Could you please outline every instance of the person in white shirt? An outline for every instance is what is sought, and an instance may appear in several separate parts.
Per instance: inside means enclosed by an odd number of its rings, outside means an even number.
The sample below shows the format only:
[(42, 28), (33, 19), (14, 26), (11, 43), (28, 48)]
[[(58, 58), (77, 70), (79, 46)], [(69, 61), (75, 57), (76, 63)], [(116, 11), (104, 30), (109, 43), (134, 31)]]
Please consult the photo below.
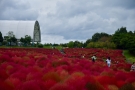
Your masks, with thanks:
[(131, 64), (131, 70), (129, 71), (135, 71), (135, 63), (134, 61), (132, 66)]
[(94, 55), (91, 57), (93, 62), (95, 62), (96, 58), (96, 55)]
[(109, 56), (106, 61), (108, 67), (112, 66), (111, 65), (111, 60)]

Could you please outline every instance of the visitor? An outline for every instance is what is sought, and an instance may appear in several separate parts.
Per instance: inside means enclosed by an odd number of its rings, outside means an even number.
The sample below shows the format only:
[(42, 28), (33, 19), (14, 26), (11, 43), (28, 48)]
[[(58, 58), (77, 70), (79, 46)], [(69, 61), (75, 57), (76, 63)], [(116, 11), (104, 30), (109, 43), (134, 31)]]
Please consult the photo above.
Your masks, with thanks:
[(96, 55), (94, 55), (90, 58), (92, 58), (92, 62), (95, 62), (96, 58)]
[(115, 61), (115, 64), (118, 64), (119, 62), (120, 61)]
[(63, 47), (62, 48), (61, 50), (60, 50), (62, 54), (65, 54)]
[(81, 58), (85, 58), (85, 54), (81, 56), (83, 57)]
[(106, 61), (108, 67), (110, 67), (111, 63), (111, 60), (109, 56)]
[(133, 62), (133, 64), (131, 66), (131, 70), (129, 71), (135, 71), (135, 62)]
[(120, 63), (118, 62), (120, 61), (116, 61), (116, 64)]

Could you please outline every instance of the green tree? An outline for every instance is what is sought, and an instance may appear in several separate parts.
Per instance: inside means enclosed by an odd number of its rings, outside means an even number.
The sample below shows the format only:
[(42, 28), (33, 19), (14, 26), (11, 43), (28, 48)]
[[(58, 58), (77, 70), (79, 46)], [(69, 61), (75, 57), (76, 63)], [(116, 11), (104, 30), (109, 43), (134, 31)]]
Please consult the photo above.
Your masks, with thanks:
[(87, 44), (86, 48), (95, 48), (95, 43), (93, 42), (89, 42), (91, 43)]
[(24, 42), (25, 44), (29, 45), (32, 39), (31, 40), (31, 36), (27, 35), (25, 35)]
[(10, 36), (4, 36), (4, 39), (7, 41), (9, 37)]
[(7, 33), (9, 38), (13, 37), (14, 35), (13, 31), (10, 31)]
[(116, 31), (114, 35), (113, 35), (111, 40), (113, 41), (111, 42), (114, 42), (118, 50), (119, 49), (125, 49), (129, 50), (130, 53), (135, 55), (135, 31), (133, 32), (131, 31), (127, 32), (126, 27), (122, 27)]
[(109, 37), (110, 35), (106, 33), (102, 32), (103, 33), (96, 33), (92, 36), (92, 40), (93, 42), (97, 42), (100, 38), (105, 37)]
[(107, 41), (105, 42), (101, 42), (97, 41), (99, 42), (90, 42), (87, 46), (87, 48), (106, 48), (115, 49), (116, 47), (116, 45), (112, 42)]
[(14, 36), (10, 38), (12, 42), (16, 43), (17, 41), (16, 37)]
[(83, 43), (78, 41), (74, 41), (74, 47), (83, 47)]
[(85, 41), (83, 47), (87, 47), (87, 45), (91, 42), (93, 41), (91, 39), (87, 39), (86, 42)]
[(106, 42), (106, 41), (110, 42), (111, 40), (111, 36), (104, 36), (102, 37), (97, 41), (102, 42)]
[(116, 45), (112, 42), (105, 41), (107, 42), (103, 42), (105, 43), (104, 46), (106, 48), (116, 49)]
[(3, 40), (2, 33), (0, 31), (0, 44), (2, 44)]
[(121, 27), (120, 29), (118, 28), (119, 29), (115, 31), (115, 35), (117, 32), (118, 34), (127, 33), (126, 27)]
[(126, 27), (121, 27), (121, 28), (115, 31), (114, 35), (113, 35), (111, 40), (113, 40), (111, 41), (115, 43), (117, 48), (120, 49), (127, 49), (126, 45), (127, 46), (126, 44), (128, 43), (128, 37), (131, 33), (130, 31), (129, 35), (126, 29)]
[(17, 43), (17, 40), (15, 36), (8, 38), (8, 40), (6, 41), (10, 42), (10, 47), (11, 45), (11, 43)]
[(67, 43), (63, 43), (59, 45), (63, 46), (61, 47), (67, 47)]
[(70, 48), (73, 48), (74, 47), (74, 43), (75, 42), (71, 41), (66, 45)]
[(22, 44), (26, 41), (23, 40), (26, 40), (22, 37), (21, 37), (20, 41)]
[(15, 43), (17, 42), (17, 40), (13, 32), (14, 31), (9, 31), (7, 34), (9, 35), (6, 37), (8, 42), (10, 43), (10, 47), (12, 42)]
[(131, 35), (133, 36), (129, 35), (128, 38), (128, 43), (126, 43), (126, 46), (130, 53), (134, 55), (135, 55), (135, 35)]

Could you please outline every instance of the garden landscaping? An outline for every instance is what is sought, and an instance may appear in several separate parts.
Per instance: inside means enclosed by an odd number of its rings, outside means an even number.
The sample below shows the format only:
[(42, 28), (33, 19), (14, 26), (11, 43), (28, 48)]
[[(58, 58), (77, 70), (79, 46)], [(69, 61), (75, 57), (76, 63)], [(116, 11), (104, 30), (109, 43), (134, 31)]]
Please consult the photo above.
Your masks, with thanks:
[[(130, 70), (131, 64), (126, 62), (126, 57), (123, 56), (123, 52), (122, 50), (102, 49), (98, 49), (92, 48), (88, 49), (84, 48), (67, 48), (63, 49), (65, 53), (61, 53), (58, 49), (54, 49), (32, 48), (0, 48), (0, 90), (135, 90), (135, 72), (130, 72)], [(105, 61), (109, 56), (111, 59), (111, 67), (107, 67), (107, 65)], [(97, 58), (95, 62), (96, 63), (93, 63), (91, 57), (95, 54)]]

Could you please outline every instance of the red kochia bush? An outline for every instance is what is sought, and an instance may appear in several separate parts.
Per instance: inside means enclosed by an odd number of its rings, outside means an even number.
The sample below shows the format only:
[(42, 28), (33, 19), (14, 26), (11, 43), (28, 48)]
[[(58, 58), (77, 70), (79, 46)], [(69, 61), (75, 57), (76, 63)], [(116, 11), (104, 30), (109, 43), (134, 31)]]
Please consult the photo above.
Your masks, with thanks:
[(57, 82), (60, 82), (61, 80), (59, 75), (57, 74), (59, 73), (53, 72), (49, 72), (45, 74), (44, 74), (42, 78), (43, 81), (53, 80)]
[(104, 87), (94, 78), (96, 77), (90, 76), (86, 76), (82, 78), (85, 80), (85, 87), (83, 87), (87, 89), (85, 90), (104, 90)]
[(125, 81), (120, 81), (120, 80), (116, 82), (116, 84), (118, 88), (122, 87), (125, 83)]
[(32, 80), (41, 80), (42, 76), (42, 73), (40, 72), (34, 72), (36, 73), (31, 72), (27, 74), (26, 79), (27, 81)]
[(130, 83), (128, 83), (124, 85), (120, 88), (118, 89), (121, 90), (135, 90), (135, 87)]
[[(65, 90), (116, 90), (120, 89), (121, 90), (134, 89), (135, 85), (135, 73), (133, 72), (129, 72), (131, 65), (126, 63), (121, 50), (91, 49), (77, 48), (71, 49), (66, 49), (66, 55), (61, 54), (58, 50), (54, 49), (32, 49), (26, 48), (28, 49), (11, 48), (13, 49), (0, 49), (0, 90)], [(104, 61), (109, 55), (112, 59), (112, 63), (110, 68), (109, 69)], [(92, 62), (91, 57), (94, 53), (95, 55), (96, 53), (97, 59), (95, 63)], [(121, 63), (116, 64), (115, 60), (120, 62)], [(85, 57), (83, 59), (82, 57), (85, 53)]]
[[(58, 83), (56, 84), (49, 89), (50, 90), (75, 90), (73, 87), (74, 86), (68, 86), (67, 84), (63, 83)], [(75, 89), (77, 90), (79, 89)]]
[(117, 80), (113, 77), (109, 76), (97, 76), (97, 78), (98, 82), (102, 85), (116, 85)]
[(21, 69), (16, 72), (10, 75), (10, 77), (15, 78), (17, 77), (18, 78), (22, 81), (25, 81), (26, 79), (26, 75), (29, 73), (28, 68), (22, 68), (24, 67), (20, 68)]
[(82, 77), (72, 77), (72, 76), (68, 78), (65, 82), (68, 86), (73, 87), (74, 87), (75, 90), (83, 90), (85, 85), (85, 80), (82, 79)]
[(130, 83), (135, 82), (135, 77), (130, 77), (128, 78), (127, 78), (125, 82), (128, 83)]
[(65, 82), (67, 85), (75, 88), (75, 90), (83, 90), (85, 85), (85, 80), (83, 79), (84, 75), (82, 72), (75, 72), (73, 73), (68, 77), (67, 78), (65, 81)]
[(9, 55), (4, 54), (2, 55), (1, 56), (1, 61), (6, 62), (10, 62), (11, 61), (11, 57), (7, 56)]
[(0, 82), (2, 79), (2, 81), (9, 77), (9, 76), (5, 70), (0, 68)]
[(29, 80), (31, 81), (27, 81), (16, 87), (15, 90), (42, 90), (40, 81), (34, 80)]
[(14, 90), (14, 87), (9, 85), (3, 81), (0, 80), (0, 90)]
[(127, 78), (127, 73), (120, 71), (119, 71), (115, 74), (115, 78), (119, 81), (120, 80), (121, 81), (125, 81)]
[(21, 79), (15, 78), (7, 78), (4, 82), (9, 86), (14, 88), (15, 90), (15, 86), (16, 87), (22, 83), (23, 82), (19, 80)]
[(50, 90), (50, 88), (54, 86), (56, 83), (57, 85), (57, 82), (53, 80), (47, 80), (43, 82), (43, 86), (44, 90)]

